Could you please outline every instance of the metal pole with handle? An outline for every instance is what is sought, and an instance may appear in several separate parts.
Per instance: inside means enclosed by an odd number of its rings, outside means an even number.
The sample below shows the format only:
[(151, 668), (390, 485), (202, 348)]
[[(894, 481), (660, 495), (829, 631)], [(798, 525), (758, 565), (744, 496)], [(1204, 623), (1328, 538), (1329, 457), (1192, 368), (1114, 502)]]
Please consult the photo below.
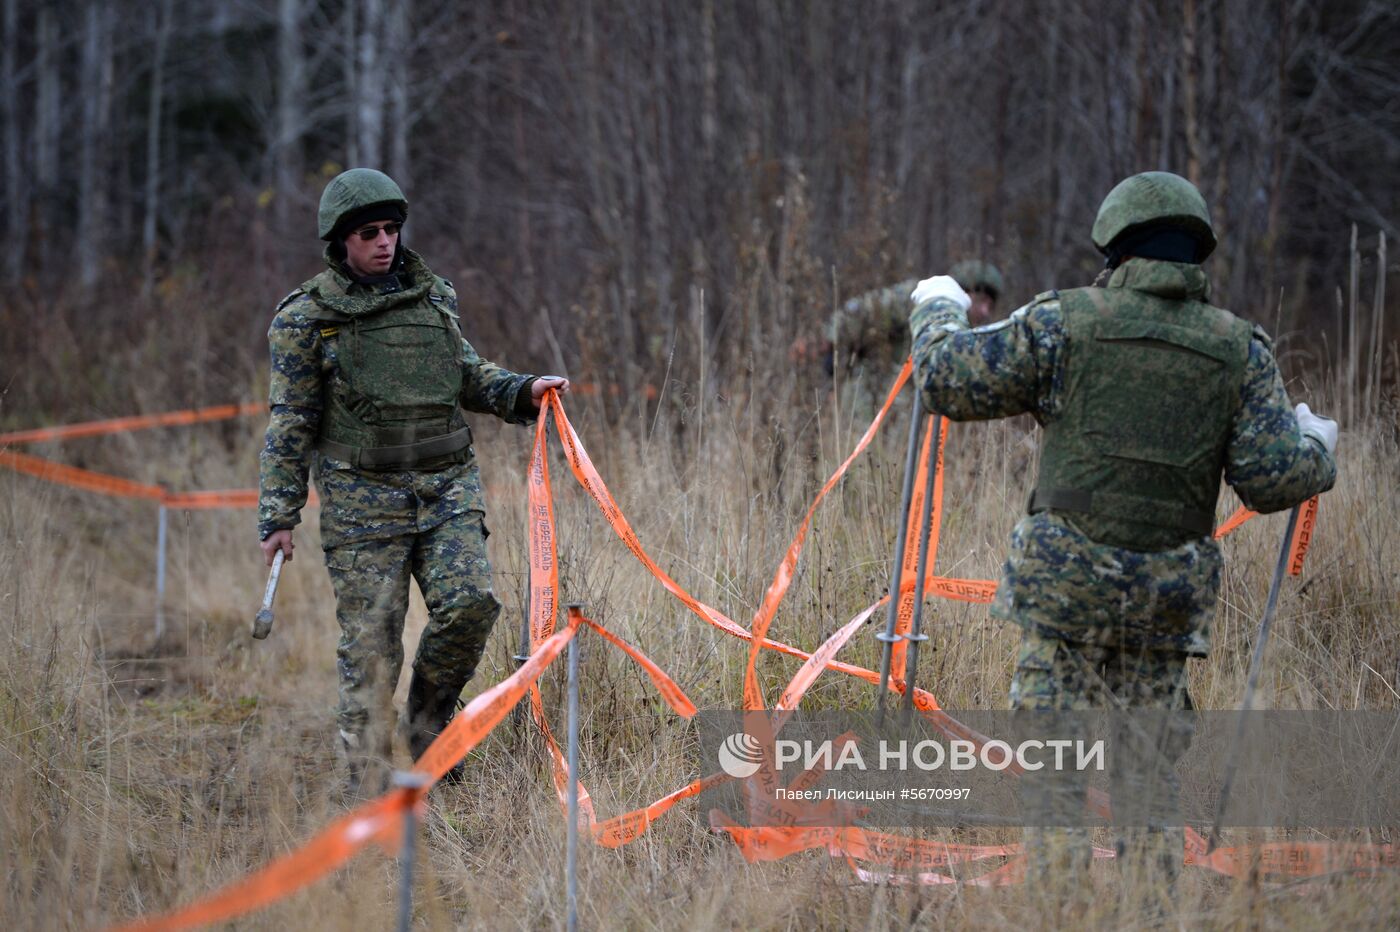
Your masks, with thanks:
[(1229, 749), (1224, 777), (1213, 824), (1207, 840), (1207, 855), (1218, 846), (1221, 827), (1238, 764), (1239, 749), (1243, 741), (1247, 714), (1251, 710), (1271, 626), (1275, 615), (1282, 579), (1286, 572), (1292, 541), (1297, 527), (1302, 506), (1298, 505), (1291, 510), (1251, 660), (1234, 741)]
[[(580, 625), (568, 645), (567, 666), (568, 711), (567, 726), (567, 754), (569, 777), (567, 796), (566, 887), (567, 907), (567, 931), (572, 932), (577, 929), (577, 868), (579, 788), (578, 779), (579, 687), (578, 678), (578, 642), (583, 630)], [(582, 603), (572, 603), (568, 607), (570, 617), (582, 612)]]
[(898, 616), (899, 592), (902, 578), (903, 558), (907, 537), (908, 520), (919, 453), (920, 430), (924, 421), (924, 412), (919, 395), (915, 393), (913, 399), (914, 410), (912, 414), (901, 500), (900, 515), (889, 585), (889, 602), (885, 630), (875, 635), (883, 644), (876, 722), (877, 727), (882, 726), (894, 643), (902, 637), (896, 631)]
[(910, 632), (906, 637), (909, 642), (904, 673), (905, 687), (902, 722), (906, 727), (912, 715), (919, 648), (921, 643), (928, 640), (928, 635), (922, 633), (922, 618), (925, 601), (923, 587), (930, 544), (933, 504), (942, 416), (935, 413), (932, 425), (932, 443), (924, 493), (924, 508), (921, 518), (919, 546), (915, 576), (914, 605)]

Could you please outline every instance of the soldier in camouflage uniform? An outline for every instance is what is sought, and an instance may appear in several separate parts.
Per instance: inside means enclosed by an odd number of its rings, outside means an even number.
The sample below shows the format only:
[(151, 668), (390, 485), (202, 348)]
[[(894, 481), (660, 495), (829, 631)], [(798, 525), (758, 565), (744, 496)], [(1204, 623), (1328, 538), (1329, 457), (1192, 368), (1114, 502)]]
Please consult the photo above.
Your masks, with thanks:
[[(832, 317), (827, 338), (844, 354), (861, 357), (888, 350), (902, 362), (906, 347), (909, 296), (918, 283), (915, 278), (897, 284), (869, 291), (848, 300)], [(995, 321), (997, 300), (1005, 290), (1004, 279), (997, 267), (989, 263), (976, 260), (965, 260), (954, 265), (949, 274), (972, 299), (967, 314), (971, 326), (981, 326)]]
[[(816, 349), (829, 375), (840, 373), (842, 407), (858, 422), (868, 421), (874, 413), (908, 354), (907, 329), (909, 295), (919, 282), (911, 280), (869, 291), (849, 299), (832, 316), (825, 339)], [(968, 319), (975, 326), (992, 322), (996, 318), (998, 297), (1005, 291), (1004, 279), (995, 265), (977, 260), (965, 260), (955, 264), (950, 274), (971, 297)], [(800, 342), (794, 348), (794, 355), (800, 355), (809, 344)]]
[[(1095, 708), (1190, 710), (1186, 659), (1206, 654), (1222, 571), (1221, 547), (1211, 537), (1222, 475), (1247, 506), (1264, 513), (1285, 510), (1334, 485), (1336, 423), (1290, 405), (1266, 333), (1212, 304), (1202, 263), (1216, 243), (1204, 199), (1188, 181), (1170, 173), (1150, 172), (1123, 180), (1104, 200), (1091, 233), (1112, 271), (1104, 286), (1041, 294), (1001, 322), (969, 328), (967, 295), (946, 275), (926, 280), (915, 289), (910, 323), (917, 385), (926, 408), (961, 422), (1031, 413), (1044, 430), (1038, 483), (1025, 516), (1016, 526), (992, 613), (1023, 628), (1011, 691), (1011, 708), (1054, 712)], [(1174, 880), (1182, 857), (1182, 831), (1173, 764), (1190, 744), (1191, 731), (1183, 716), (1166, 716), (1170, 725), (1147, 746), (1129, 737), (1130, 761), (1109, 762), (1122, 799), (1132, 781), (1151, 790), (1155, 803), (1141, 829), (1120, 836), (1121, 860)], [(1028, 830), (1032, 879), (1046, 880), (1052, 863), (1082, 870), (1091, 858), (1086, 830)], [(1056, 804), (1084, 808), (1084, 784), (1026, 779), (1028, 817), (1054, 826)]]
[[(403, 661), (402, 633), (411, 577), (417, 581), (430, 615), (414, 660), (404, 730), (415, 760), (451, 718), (462, 689), (474, 673), (501, 605), (493, 595), (486, 547), (485, 504), (466, 411), (488, 413), (515, 424), (533, 421), (546, 389), (568, 390), (566, 379), (516, 374), (483, 359), (463, 337), (455, 291), (399, 239), (408, 204), (390, 177), (370, 169), (352, 169), (332, 179), (322, 195), (318, 217), (327, 268), (280, 301), (268, 333), (271, 354), (270, 419), (260, 460), (259, 536), (268, 563), (279, 548), (290, 558), (313, 460), (321, 502), (321, 535), (342, 633), (338, 649), (340, 740), (349, 765), (351, 792), (379, 789), (391, 755), (392, 697)], [(366, 781), (366, 768), (376, 768), (381, 779)]]

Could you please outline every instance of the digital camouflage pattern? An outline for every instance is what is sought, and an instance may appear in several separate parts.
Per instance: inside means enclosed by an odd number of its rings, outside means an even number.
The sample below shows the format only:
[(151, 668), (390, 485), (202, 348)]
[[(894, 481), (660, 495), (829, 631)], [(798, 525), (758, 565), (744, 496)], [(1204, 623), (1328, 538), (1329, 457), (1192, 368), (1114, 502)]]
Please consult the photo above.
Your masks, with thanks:
[[(1206, 289), (1204, 273), (1194, 264), (1162, 263), (1150, 270), (1139, 263), (1125, 269), (1121, 287), (1076, 289), (1058, 294), (1067, 343), (1080, 349), (1068, 370), (1058, 417), (1044, 423), (1039, 476), (1030, 511), (1058, 508), (1074, 512), (1074, 525), (1095, 541), (1135, 550), (1166, 550), (1210, 534), (1220, 489), (1222, 455), (1228, 440), (1251, 340), (1251, 325), (1201, 299)], [(1147, 275), (1147, 288), (1134, 287)]]
[[(413, 468), (367, 469), (317, 451), (331, 423), (343, 432), (345, 411), (354, 416), (348, 426), (379, 431), (384, 419), (365, 417), (364, 396), (390, 410), (402, 387), (413, 404), (412, 352), (423, 351), (423, 367), (436, 373), (428, 391), (457, 386), (450, 423), (466, 424), (462, 411), (489, 413), (516, 424), (531, 421), (535, 415), (528, 388), (534, 377), (511, 372), (481, 358), (456, 328), (456, 292), (406, 248), (399, 274), (365, 283), (352, 281), (328, 247), (326, 270), (281, 301), (268, 333), (271, 354), (270, 419), (260, 460), (259, 536), (298, 525), (313, 461), (321, 500), (321, 539), (335, 593), (342, 636), (338, 652), (341, 692), (339, 723), (345, 752), (351, 757), (351, 790), (357, 790), (367, 765), (384, 770), (390, 745), (393, 694), (403, 660), (402, 628), (409, 601), (409, 578), (416, 579), (431, 616), (413, 664), (414, 674), (454, 700), (474, 672), (500, 607), (492, 592), (485, 543), (484, 498), (472, 447), (413, 464)], [(428, 337), (389, 341), (397, 346), (376, 354), (344, 346), (343, 329), (396, 317)], [(444, 398), (434, 398), (437, 432), (447, 426)], [(435, 732), (443, 723), (414, 716), (417, 727)], [(361, 370), (340, 363), (347, 351), (356, 354)], [(396, 439), (375, 433), (349, 440)], [(444, 335), (450, 333), (455, 346), (445, 350)], [(409, 418), (411, 434), (423, 429)]]
[[(874, 415), (909, 352), (908, 337), (909, 300), (919, 281), (912, 279), (862, 293), (849, 299), (836, 311), (828, 325), (827, 337), (832, 347), (832, 367), (840, 372), (841, 408), (859, 422), (866, 422)], [(1004, 281), (999, 270), (992, 264), (976, 260), (966, 260), (956, 264), (951, 274), (969, 292), (978, 287), (1000, 294), (1004, 291)]]
[[(1135, 650), (1069, 644), (1062, 638), (1024, 631), (1010, 691), (1010, 705), (1014, 711), (1069, 713), (1036, 720), (1041, 726), (1066, 735), (1079, 733), (1073, 713), (1110, 708), (1190, 712), (1194, 707), (1187, 689), (1186, 655), (1177, 651)], [(1168, 889), (1180, 873), (1184, 848), (1184, 833), (1175, 763), (1188, 751), (1195, 728), (1189, 716), (1165, 716), (1151, 734), (1129, 725), (1120, 725), (1111, 739), (1110, 792), (1115, 817), (1128, 825), (1118, 826), (1118, 867), (1165, 880)], [(1027, 883), (1073, 889), (1086, 884), (1092, 852), (1088, 828), (1070, 826), (1085, 808), (1087, 783), (1082, 772), (1044, 770), (1023, 774), (1021, 786), (1023, 814), (1027, 822)]]
[[(456, 696), (473, 676), (501, 606), (492, 591), (482, 511), (470, 509), (424, 531), (383, 538), (363, 538), (326, 550), (326, 563), (336, 595), (338, 620), (342, 631), (337, 653), (340, 682), (339, 728), (347, 745), (372, 760), (389, 760), (393, 695), (403, 661), (402, 635), (411, 577), (417, 580), (431, 620), (422, 634), (413, 666), (414, 673)], [(477, 483), (474, 466), (469, 468), (472, 483)]]
[(1204, 259), (1215, 248), (1216, 240), (1206, 203), (1199, 190), (1186, 179), (1171, 172), (1142, 172), (1123, 180), (1110, 191), (1101, 204), (1091, 232), (1093, 242), (1100, 251), (1105, 251), (1114, 240), (1135, 228), (1151, 224), (1167, 224), (1195, 235), (1205, 247), (1197, 258)]
[[(304, 314), (322, 322), (322, 337), (336, 342), (336, 376), (323, 386), (323, 411), (319, 438), (322, 451), (361, 466), (360, 456), (388, 446), (399, 450), (390, 462), (369, 462), (377, 468), (412, 468), (435, 459), (437, 465), (465, 461), (469, 438), (461, 408), (466, 369), (455, 292), (447, 282), (433, 275), (417, 255), (408, 250), (398, 282), (385, 286), (347, 288), (348, 280), (329, 271), (302, 286), (312, 305)], [(445, 449), (423, 450), (423, 443), (435, 439), (446, 442)], [(337, 446), (327, 450), (327, 440)]]
[(1099, 543), (1086, 535), (1062, 515), (1049, 511), (1023, 517), (1013, 530), (1001, 581), (990, 610), (993, 617), (1015, 622), (1027, 630), (1088, 646), (1132, 646), (1205, 655), (1210, 646), (1210, 621), (1213, 615), (1223, 565), (1219, 543), (1205, 536), (1168, 550), (1147, 553)]
[(863, 293), (847, 300), (831, 318), (828, 335), (837, 352), (844, 357), (873, 358), (888, 361), (898, 357), (901, 363), (906, 352), (907, 325), (910, 296), (918, 281), (911, 279)]
[[(848, 299), (838, 310), (829, 324), (828, 336), (839, 351), (862, 358), (882, 355), (902, 362), (907, 354), (906, 340), (910, 296), (919, 282), (916, 278), (869, 291)], [(1005, 292), (1005, 282), (1000, 270), (993, 264), (977, 260), (964, 260), (954, 266), (949, 274), (969, 293), (979, 288), (999, 296)]]
[[(1257, 329), (1249, 334), (1242, 371), (1227, 380), (1239, 389), (1184, 390), (1174, 378), (1161, 387), (1186, 406), (1222, 405), (1229, 417), (1211, 418), (1212, 411), (1193, 411), (1220, 436), (1183, 427), (1176, 415), (1122, 429), (1092, 422), (1079, 367), (1093, 368), (1102, 331), (1082, 327), (1081, 313), (1120, 312), (1124, 319), (1151, 318), (1154, 326), (1119, 334), (1125, 340), (1190, 344), (1194, 333), (1212, 331), (1198, 319), (1211, 292), (1200, 265), (1129, 258), (1115, 269), (1101, 295), (1071, 292), (1070, 308), (1051, 290), (999, 322), (969, 330), (964, 309), (944, 297), (925, 302), (910, 317), (915, 382), (924, 406), (956, 421), (1030, 414), (1054, 437), (1056, 425), (1070, 417), (1057, 443), (1095, 445), (1124, 431), (1134, 456), (1157, 455), (1215, 478), (1222, 476), (1255, 511), (1280, 511), (1332, 487), (1337, 465), (1320, 442), (1303, 437), (1266, 337)], [(1125, 547), (1091, 537), (1096, 525), (1075, 512), (1053, 509), (1024, 517), (1016, 526), (992, 614), (1022, 627), (1022, 642), (1011, 687), (1011, 708), (1063, 712), (1092, 708), (1187, 709), (1186, 658), (1207, 652), (1221, 577), (1221, 550), (1207, 532), (1169, 547)], [(1191, 729), (1182, 718), (1155, 735), (1120, 736), (1110, 773), (1112, 799), (1154, 799), (1143, 827), (1121, 833), (1117, 849), (1125, 890), (1149, 897), (1150, 912), (1160, 912), (1181, 868), (1183, 841), (1174, 763), (1190, 747)], [(1092, 850), (1083, 828), (1050, 828), (1084, 805), (1085, 790), (1078, 773), (1043, 771), (1023, 776), (1023, 799), (1032, 828), (1026, 830), (1030, 890), (1085, 906)], [(1183, 332), (1167, 340), (1171, 324), (1160, 315), (1174, 306), (1182, 310)], [(1133, 410), (1110, 402), (1099, 405), (1099, 416), (1130, 417)], [(1152, 389), (1129, 374), (1116, 381), (1128, 393)], [(1103, 393), (1113, 389), (1112, 370), (1101, 370)], [(1113, 451), (1110, 440), (1083, 461)], [(1179, 439), (1151, 433), (1159, 428), (1180, 431)], [(1145, 411), (1148, 421), (1163, 409), (1154, 401)]]
[[(306, 500), (311, 454), (322, 431), (323, 409), (338, 376), (339, 326), (317, 319), (327, 309), (315, 297), (332, 302), (331, 311), (355, 311), (350, 302), (358, 300), (371, 307), (384, 297), (352, 282), (328, 252), (329, 269), (282, 301), (268, 332), (271, 355), (270, 420), (260, 458), (259, 534), (263, 539), (274, 530), (296, 527)], [(421, 531), (469, 509), (483, 510), (478, 485), (463, 481), (467, 470), (448, 468), (466, 466), (473, 460), (470, 447), (464, 456), (449, 456), (417, 466), (412, 483), (394, 479), (403, 472), (358, 470), (341, 461), (322, 455), (318, 475), (322, 496), (322, 544), (327, 550), (347, 541)], [(511, 423), (526, 423), (533, 419), (527, 388), (532, 377), (511, 372), (483, 359), (464, 338), (461, 342), (462, 389), (458, 400), (463, 410), (493, 414)], [(415, 293), (430, 278), (420, 300), (438, 314), (430, 296), (449, 291), (444, 306), (456, 314), (456, 299), (449, 283), (432, 275), (417, 255), (406, 249), (405, 268), (414, 278)]]
[[(1221, 571), (1221, 549), (1208, 536), (1162, 552), (1139, 552), (1101, 544), (1086, 536), (1073, 513), (1048, 512), (1023, 518), (1015, 532), (992, 613), (1038, 633), (1061, 637), (1071, 642), (1125, 649), (1150, 645), (1191, 653), (1206, 653)], [(938, 298), (915, 309), (910, 320), (917, 383), (924, 405), (956, 421), (996, 418), (1029, 413), (1045, 426), (1063, 415), (1074, 348), (1056, 292), (1044, 293), (1005, 320), (968, 330), (964, 312), (953, 302)], [(1318, 441), (1302, 436), (1266, 337), (1256, 328), (1249, 345), (1244, 374), (1220, 465), (1225, 479), (1249, 508), (1263, 512), (1281, 511), (1333, 486), (1336, 464)], [(1198, 267), (1134, 258), (1116, 269), (1106, 287), (1164, 297), (1207, 296), (1205, 275)]]

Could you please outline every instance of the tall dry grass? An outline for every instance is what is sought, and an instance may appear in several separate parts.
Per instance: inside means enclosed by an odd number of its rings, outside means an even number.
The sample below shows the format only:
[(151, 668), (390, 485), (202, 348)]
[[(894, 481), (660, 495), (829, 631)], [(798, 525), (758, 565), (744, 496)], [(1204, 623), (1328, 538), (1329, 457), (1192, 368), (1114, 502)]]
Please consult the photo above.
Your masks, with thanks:
[[(0, 911), (10, 928), (86, 929), (193, 900), (290, 849), (342, 811), (333, 741), (335, 620), (311, 515), (278, 597), (276, 630), (267, 642), (250, 641), (246, 629), (265, 579), (248, 512), (172, 514), (166, 636), (153, 638), (154, 507), (79, 494), (0, 472)], [(577, 429), (647, 549), (685, 588), (742, 622), (750, 618), (812, 495), (857, 439), (865, 423), (818, 379), (767, 364), (729, 365), (719, 386), (697, 342), (677, 339), (663, 398), (650, 407), (633, 394), (568, 400)], [(1055, 915), (1020, 889), (903, 889), (860, 885), (844, 863), (817, 852), (750, 866), (691, 803), (663, 818), (638, 842), (615, 852), (586, 846), (581, 854), (581, 919), (588, 928), (891, 928), (917, 924), (1136, 927), (1144, 917), (1118, 911), (1116, 872), (1096, 869), (1094, 904), (1085, 916)], [(1339, 485), (1324, 498), (1316, 542), (1302, 578), (1285, 583), (1260, 699), (1267, 708), (1400, 708), (1400, 455), (1395, 396), (1382, 377), (1314, 364), (1291, 389), (1323, 412), (1357, 410), (1342, 432)], [(417, 894), (418, 928), (536, 928), (562, 925), (563, 828), (541, 744), (530, 728), (506, 721), (469, 757), (467, 785), (434, 791)], [(700, 623), (643, 572), (553, 456), (563, 595), (644, 649), (705, 709), (737, 706), (746, 646)], [(907, 403), (819, 511), (773, 636), (810, 649), (884, 591), (902, 468)], [(688, 729), (658, 703), (638, 670), (598, 638), (583, 639), (582, 774), (602, 818), (633, 809), (695, 778)], [(1006, 538), (1033, 482), (1036, 438), (1027, 422), (952, 427), (939, 573), (996, 579)], [(1332, 880), (1307, 889), (1260, 890), (1189, 870), (1171, 910), (1175, 924), (1271, 926), (1394, 925), (1400, 912), (1400, 876)], [(84, 441), (36, 452), (183, 489), (252, 486), (262, 424), (240, 422)], [(1201, 708), (1231, 708), (1238, 701), (1282, 528), (1282, 516), (1255, 520), (1231, 538), (1213, 655), (1191, 665), (1191, 689)], [(254, 363), (239, 356), (220, 368), (158, 328), (120, 353), (119, 368), (55, 390), (58, 409), (159, 410), (181, 385), (260, 388)], [(507, 606), (471, 693), (508, 674), (523, 600), (526, 430), (478, 421), (498, 595)], [(1004, 708), (1016, 636), (979, 606), (934, 601), (923, 677), (946, 708)], [(250, 929), (387, 927), (393, 922), (396, 865), (371, 852), (313, 888), (235, 924)], [(871, 688), (828, 672), (805, 700), (809, 708), (870, 707)], [(797, 667), (793, 659), (765, 654), (759, 674), (771, 701)], [(841, 656), (866, 667), (879, 665), (875, 638), (859, 635)], [(36, 386), (66, 363), (54, 348), (23, 375)], [(561, 669), (544, 677), (546, 705), (561, 723)], [(409, 654), (426, 618), (416, 592), (408, 623)]]
[[(155, 643), (151, 619), (151, 507), (96, 499), (5, 475), (1, 567), (7, 605), (0, 661), (0, 851), (10, 923), (36, 928), (87, 928), (192, 899), (289, 849), (339, 812), (331, 721), (334, 694), (332, 598), (309, 527), (279, 595), (277, 628), (268, 642), (252, 642), (245, 632), (263, 580), (246, 512), (173, 516), (166, 638)], [(835, 424), (829, 403), (780, 425), (755, 421), (736, 402), (680, 412), (681, 428), (605, 425), (589, 404), (571, 404), (579, 430), (645, 545), (684, 587), (742, 621), (749, 619), (810, 495), (856, 437), (855, 424)], [(1020, 890), (892, 890), (857, 885), (844, 864), (815, 852), (775, 864), (747, 865), (691, 805), (663, 819), (640, 842), (616, 852), (585, 848), (581, 889), (584, 924), (594, 927), (901, 927), (913, 918), (983, 927), (1046, 921)], [(1303, 578), (1286, 584), (1264, 681), (1264, 704), (1292, 708), (1397, 708), (1400, 535), (1395, 422), (1374, 419), (1342, 433), (1340, 483), (1324, 500), (1318, 537)], [(562, 826), (538, 739), (507, 722), (471, 756), (466, 787), (435, 791), (419, 895), (422, 928), (549, 926), (561, 922)], [(661, 662), (703, 708), (738, 704), (744, 645), (699, 623), (649, 579), (554, 458), (564, 593)], [(810, 648), (883, 591), (904, 438), (897, 419), (817, 515), (802, 563), (773, 635)], [(582, 772), (602, 816), (630, 810), (693, 779), (686, 728), (656, 703), (635, 668), (598, 639), (584, 639)], [(1032, 481), (1033, 449), (1024, 424), (1009, 423), (953, 427), (940, 572), (995, 579), (1004, 539)], [(1203, 708), (1230, 707), (1237, 702), (1283, 519), (1259, 519), (1232, 537), (1214, 655), (1193, 665), (1192, 690)], [(1216, 878), (1192, 872), (1180, 890), (1181, 916), (1233, 924), (1255, 916), (1290, 925), (1394, 921), (1400, 877), (1327, 883), (1313, 896), (1274, 894), (1252, 901)], [(505, 611), (473, 690), (508, 673), (524, 583), (523, 474), (529, 432), (482, 427), (492, 552)], [(924, 674), (946, 708), (1002, 707), (1016, 638), (978, 606), (934, 602), (934, 651)], [(331, 879), (237, 925), (241, 928), (364, 928), (391, 923), (395, 866), (371, 853)], [(210, 487), (237, 485), (257, 447), (256, 425), (244, 424), (230, 446), (138, 434), (123, 439), (132, 466), (156, 461)], [(870, 705), (870, 688), (828, 673), (806, 700), (813, 709)], [(769, 654), (760, 669), (771, 699), (797, 663)], [(862, 635), (842, 656), (873, 667), (877, 641)], [(1131, 925), (1106, 896), (1087, 922)], [(546, 701), (558, 710), (560, 675), (546, 674)], [(1095, 883), (1111, 893), (1117, 876), (1099, 870)], [(415, 598), (410, 643), (425, 619)]]

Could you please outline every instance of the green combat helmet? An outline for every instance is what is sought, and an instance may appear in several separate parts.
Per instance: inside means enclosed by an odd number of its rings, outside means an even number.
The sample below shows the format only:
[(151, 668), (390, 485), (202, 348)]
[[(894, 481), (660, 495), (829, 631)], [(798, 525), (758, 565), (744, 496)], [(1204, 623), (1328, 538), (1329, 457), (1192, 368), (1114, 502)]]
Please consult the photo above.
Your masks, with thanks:
[(318, 236), (324, 240), (330, 240), (341, 222), (349, 214), (380, 204), (396, 204), (407, 215), (407, 201), (398, 185), (388, 175), (374, 169), (354, 168), (341, 173), (329, 182), (323, 192), (318, 209)]
[(1174, 227), (1190, 233), (1199, 243), (1198, 261), (1203, 260), (1214, 250), (1217, 243), (1205, 200), (1197, 188), (1183, 177), (1167, 172), (1154, 171), (1133, 175), (1117, 184), (1102, 201), (1092, 231), (1092, 241), (1101, 252), (1107, 253), (1111, 244), (1123, 236), (1147, 227)]
[(994, 299), (1004, 293), (1005, 285), (1003, 277), (999, 270), (991, 263), (970, 259), (959, 262), (953, 266), (949, 273), (965, 291), (970, 292), (979, 289), (986, 292)]

